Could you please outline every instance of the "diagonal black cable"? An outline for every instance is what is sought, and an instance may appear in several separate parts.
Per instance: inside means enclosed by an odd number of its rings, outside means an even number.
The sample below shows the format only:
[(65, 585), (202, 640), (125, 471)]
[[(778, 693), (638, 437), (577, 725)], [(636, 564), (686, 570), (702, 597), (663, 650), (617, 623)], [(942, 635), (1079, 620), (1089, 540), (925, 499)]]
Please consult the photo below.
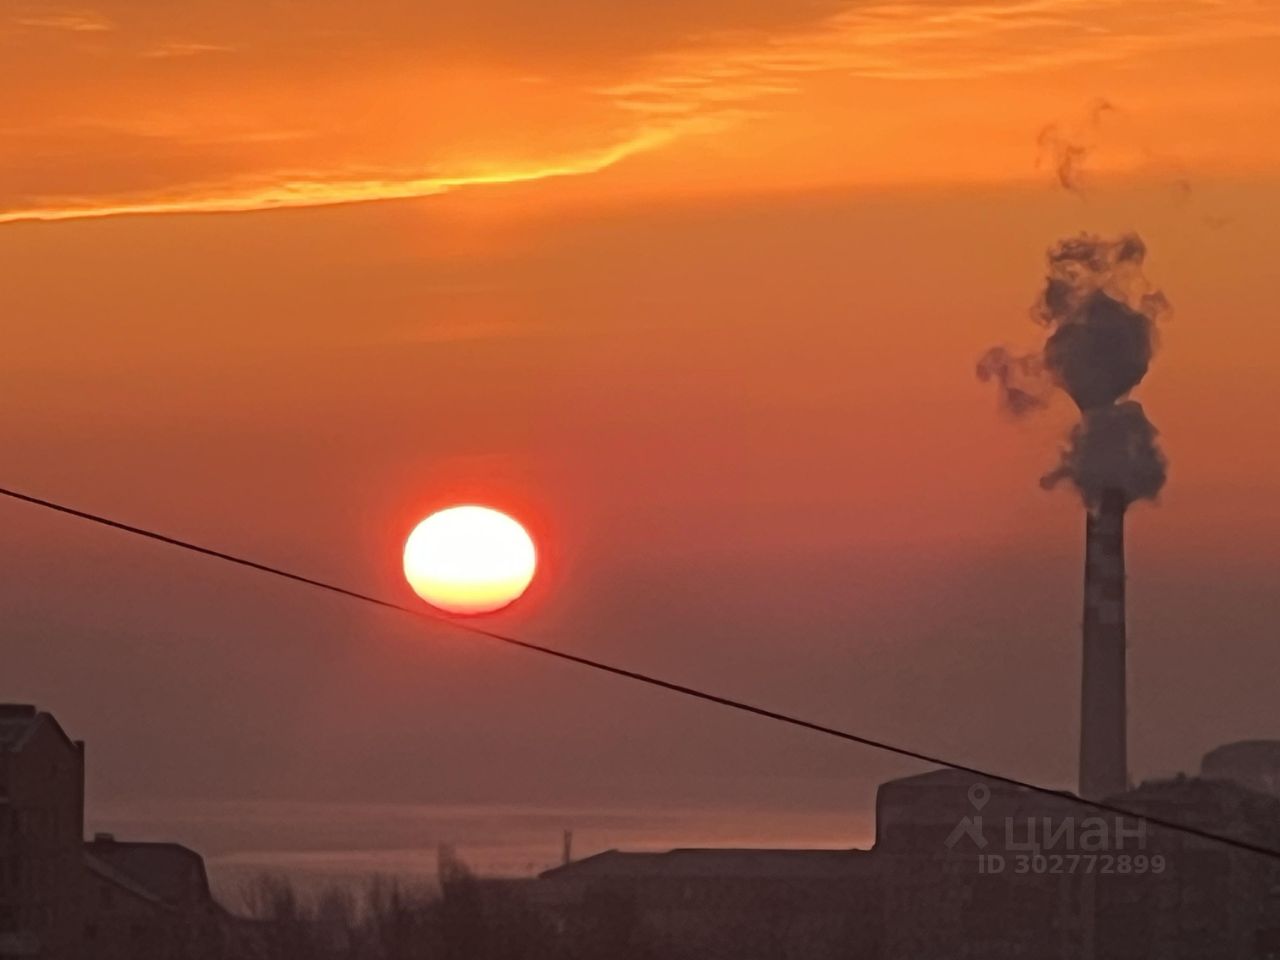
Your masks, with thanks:
[(568, 652), (522, 640), (420, 608), (411, 607), (314, 578), (6, 488), (0, 487), (0, 495), (5, 497), (178, 548), (437, 623), (514, 647), (573, 663), (685, 696), (911, 759), (939, 766), (1123, 817), (1280, 861), (1280, 850), (1152, 815), (1132, 811), (1103, 801), (1097, 801), (881, 741)]

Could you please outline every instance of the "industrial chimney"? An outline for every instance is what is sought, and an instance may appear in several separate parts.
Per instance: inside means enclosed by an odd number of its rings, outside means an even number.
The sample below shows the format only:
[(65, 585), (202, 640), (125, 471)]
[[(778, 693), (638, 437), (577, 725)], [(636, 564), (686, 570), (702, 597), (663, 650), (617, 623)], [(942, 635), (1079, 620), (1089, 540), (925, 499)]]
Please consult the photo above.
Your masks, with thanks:
[(1083, 630), (1083, 651), (1079, 795), (1087, 799), (1100, 800), (1128, 789), (1127, 758), (1125, 582), (1124, 549), (1124, 515), (1128, 499), (1119, 488), (1105, 488), (1087, 514)]

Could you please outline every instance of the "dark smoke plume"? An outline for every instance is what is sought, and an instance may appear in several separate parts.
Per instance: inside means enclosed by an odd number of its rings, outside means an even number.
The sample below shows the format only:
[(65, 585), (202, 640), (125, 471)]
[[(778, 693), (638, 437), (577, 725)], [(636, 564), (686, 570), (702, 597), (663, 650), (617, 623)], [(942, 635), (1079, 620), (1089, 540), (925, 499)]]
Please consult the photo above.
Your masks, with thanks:
[(1049, 385), (1044, 379), (1045, 369), (1043, 359), (1038, 355), (1014, 355), (1006, 347), (998, 346), (989, 349), (979, 360), (977, 366), (977, 375), (984, 382), (994, 380), (998, 382), (1003, 403), (1017, 417), (1048, 405)]
[(1058, 123), (1049, 124), (1040, 131), (1037, 140), (1039, 151), (1037, 166), (1046, 162), (1052, 166), (1058, 184), (1064, 189), (1081, 196), (1085, 195), (1085, 165), (1096, 146), (1096, 136), (1105, 115), (1117, 109), (1106, 99), (1096, 99), (1089, 104), (1082, 127), (1069, 129)]
[(1017, 416), (1045, 407), (1054, 387), (1066, 391), (1083, 414), (1080, 423), (1070, 432), (1058, 466), (1041, 480), (1050, 488), (1065, 480), (1071, 481), (1090, 505), (1096, 502), (1103, 488), (1118, 488), (1131, 500), (1156, 498), (1166, 479), (1166, 461), (1156, 441), (1157, 432), (1138, 403), (1127, 398), (1147, 373), (1157, 343), (1155, 323), (1170, 310), (1166, 298), (1150, 284), (1142, 271), (1147, 249), (1139, 236), (1131, 234), (1112, 241), (1085, 234), (1061, 241), (1048, 252), (1048, 275), (1043, 293), (1031, 311), (1033, 318), (1049, 330), (1040, 352), (1018, 356), (1002, 347), (991, 348), (977, 363), (979, 379), (997, 382), (1004, 407)]
[(1102, 407), (1085, 413), (1080, 423), (1073, 428), (1062, 451), (1060, 465), (1040, 479), (1042, 486), (1049, 490), (1064, 480), (1071, 481), (1089, 504), (1098, 502), (1103, 490), (1110, 488), (1122, 489), (1130, 502), (1137, 499), (1155, 499), (1166, 481), (1167, 461), (1157, 442), (1157, 431), (1147, 418), (1141, 404), (1130, 399), (1115, 405)]

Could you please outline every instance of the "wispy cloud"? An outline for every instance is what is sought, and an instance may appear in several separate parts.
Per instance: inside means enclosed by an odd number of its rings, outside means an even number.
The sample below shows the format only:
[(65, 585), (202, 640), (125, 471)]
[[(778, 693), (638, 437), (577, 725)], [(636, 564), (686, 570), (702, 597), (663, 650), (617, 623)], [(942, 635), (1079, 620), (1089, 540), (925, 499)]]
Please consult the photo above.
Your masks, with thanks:
[(892, 0), (858, 5), (828, 19), (814, 29), (755, 43), (674, 54), (655, 60), (653, 73), (644, 79), (600, 88), (623, 107), (652, 116), (695, 113), (802, 90), (805, 76), (822, 73), (898, 81), (960, 80), (1124, 60), (1160, 49), (1204, 45), (1259, 36), (1280, 36), (1280, 0), (1257, 0), (1246, 5), (1225, 0), (1134, 0), (1120, 5), (1111, 0), (990, 0), (967, 2)]
[[(691, 136), (721, 132), (743, 122), (764, 117), (822, 76), (917, 82), (1004, 76), (1130, 60), (1160, 50), (1280, 34), (1280, 0), (1131, 0), (1120, 5), (1112, 0), (876, 0), (853, 3), (811, 27), (744, 38), (709, 35), (694, 47), (648, 57), (617, 80), (564, 91), (580, 105), (585, 98), (615, 118), (590, 127), (598, 130), (595, 148), (539, 148), (510, 163), (450, 163), (429, 172), (379, 160), (377, 143), (371, 140), (358, 173), (340, 163), (315, 162), (301, 173), (285, 159), (245, 154), (242, 166), (198, 182), (177, 183), (153, 191), (107, 196), (46, 192), (43, 199), (0, 205), (0, 223), (138, 214), (232, 212), (341, 204), (431, 196), (464, 187), (588, 175)], [(284, 142), (273, 131), (283, 117), (279, 116), (232, 136), (201, 136), (202, 117), (194, 114), (178, 139), (187, 151), (203, 144)], [(134, 51), (134, 55), (156, 60), (230, 52), (221, 44), (172, 40)], [(110, 30), (109, 22), (82, 10), (24, 20), (69, 30)], [(545, 82), (548, 98), (564, 92)], [(550, 122), (539, 113), (540, 130)]]
[(601, 171), (635, 154), (658, 146), (673, 137), (673, 131), (653, 130), (619, 145), (552, 164), (451, 175), (416, 176), (390, 171), (381, 178), (343, 178), (325, 170), (303, 176), (292, 176), (254, 185), (202, 186), (168, 196), (150, 196), (115, 201), (87, 198), (27, 209), (0, 212), (0, 224), (27, 221), (52, 221), (106, 217), (135, 214), (245, 212), (429, 197), (464, 187), (519, 183), (546, 179), (579, 176)]
[(61, 11), (45, 14), (12, 17), (12, 22), (19, 26), (38, 29), (58, 30), (79, 33), (100, 33), (114, 30), (115, 26), (111, 21), (97, 13), (90, 11)]
[(145, 50), (141, 53), (142, 57), (150, 59), (159, 59), (180, 58), (212, 54), (217, 54), (234, 52), (235, 48), (229, 45), (184, 41), (170, 41)]

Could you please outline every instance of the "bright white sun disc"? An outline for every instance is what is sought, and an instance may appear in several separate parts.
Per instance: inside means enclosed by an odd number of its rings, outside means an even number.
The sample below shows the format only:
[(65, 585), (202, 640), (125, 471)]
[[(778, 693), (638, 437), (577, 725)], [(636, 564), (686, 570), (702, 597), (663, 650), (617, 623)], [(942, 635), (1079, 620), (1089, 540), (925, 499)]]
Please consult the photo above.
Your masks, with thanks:
[(530, 584), (536, 569), (536, 551), (531, 537), (517, 521), (502, 512), (482, 506), (466, 505), (440, 510), (419, 523), (407, 539), (404, 550), (404, 572), (409, 583), (418, 596), (437, 608), (456, 614), (476, 614), (494, 611), (506, 606), (521, 596)]

